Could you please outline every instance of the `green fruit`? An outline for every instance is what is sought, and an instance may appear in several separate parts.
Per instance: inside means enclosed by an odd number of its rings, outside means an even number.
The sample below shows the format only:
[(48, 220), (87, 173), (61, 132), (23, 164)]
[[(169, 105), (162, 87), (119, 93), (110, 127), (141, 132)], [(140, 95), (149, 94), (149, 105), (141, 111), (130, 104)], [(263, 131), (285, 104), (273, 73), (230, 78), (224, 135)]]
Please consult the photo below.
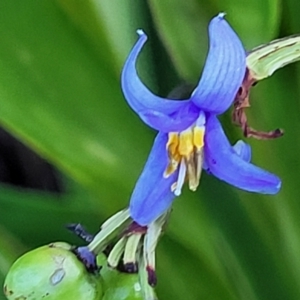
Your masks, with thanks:
[(111, 282), (113, 282), (120, 272), (117, 270), (112, 268), (107, 265), (107, 260), (106, 256), (102, 253), (100, 253), (97, 257), (97, 266), (101, 268), (100, 275), (100, 279), (102, 283), (103, 290), (104, 294), (105, 292), (109, 287)]
[(106, 282), (107, 286), (102, 300), (144, 300), (143, 296), (140, 283), (139, 282), (139, 278), (138, 274), (130, 274), (120, 273), (115, 276), (113, 276), (109, 282)]
[(88, 273), (85, 267), (70, 250), (71, 246), (63, 242), (56, 242), (36, 249), (27, 253), (22, 256), (13, 264), (6, 277), (4, 284), (4, 293), (9, 300), (35, 300), (44, 299), (51, 300), (55, 299), (72, 300), (98, 300), (102, 299), (102, 286), (98, 276)]

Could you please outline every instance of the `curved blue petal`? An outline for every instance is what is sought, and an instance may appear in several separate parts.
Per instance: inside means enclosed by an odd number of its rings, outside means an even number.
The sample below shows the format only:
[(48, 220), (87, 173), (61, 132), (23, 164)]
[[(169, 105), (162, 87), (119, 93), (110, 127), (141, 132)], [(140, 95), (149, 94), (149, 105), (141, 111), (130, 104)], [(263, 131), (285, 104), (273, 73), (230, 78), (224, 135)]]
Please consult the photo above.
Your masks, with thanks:
[(137, 182), (131, 197), (130, 204), (130, 214), (134, 221), (143, 226), (146, 226), (157, 218), (169, 208), (175, 196), (173, 192), (171, 192), (171, 186), (176, 180), (177, 173), (176, 172), (167, 179), (163, 177), (163, 174), (168, 162), (166, 146), (168, 135), (163, 133), (159, 133), (155, 140), (147, 162)]
[[(251, 146), (243, 141), (242, 140), (238, 140), (235, 145), (232, 146), (233, 149), (236, 154), (243, 160), (249, 163), (251, 160), (252, 153)], [(210, 173), (205, 157), (204, 158), (202, 168), (208, 172), (209, 173)]]
[[(155, 95), (144, 85), (137, 74), (136, 65), (137, 58), (141, 50), (147, 39), (146, 34), (142, 30), (138, 30), (139, 38), (137, 42), (131, 51), (126, 61), (122, 71), (121, 80), (122, 90), (126, 100), (131, 107), (135, 112), (141, 116), (143, 120), (145, 122), (150, 126), (154, 128), (160, 130), (164, 128), (158, 128), (155, 122), (154, 125), (150, 119), (142, 117), (146, 112), (149, 116), (150, 113), (157, 112), (157, 116), (161, 115), (161, 116), (173, 114), (177, 111), (189, 101), (185, 100), (174, 100), (162, 98)], [(164, 124), (163, 123), (163, 118), (160, 123)], [(174, 131), (178, 131), (176, 128)]]
[(238, 155), (230, 144), (225, 135), (220, 123), (215, 116), (210, 116), (207, 121), (205, 139), (204, 154), (206, 163), (210, 173), (232, 185), (244, 190), (266, 194), (275, 194), (280, 190), (281, 184), (280, 178), (244, 160)]
[(236, 34), (224, 19), (224, 14), (220, 14), (211, 20), (209, 27), (209, 34), (210, 44), (209, 51), (200, 82), (193, 93), (191, 99), (197, 106), (205, 111), (217, 114), (222, 113), (229, 108), (233, 101), (238, 90), (242, 83), (246, 70), (246, 53), (240, 40)]
[(143, 121), (147, 124), (151, 124), (151, 127), (162, 132), (169, 132), (180, 131), (184, 130), (192, 124), (199, 116), (200, 111), (192, 102), (188, 102), (182, 106), (179, 110), (169, 115), (156, 111), (149, 110), (140, 112), (140, 116)]
[(233, 148), (237, 155), (245, 161), (248, 162), (252, 161), (251, 160), (252, 152), (251, 147), (250, 145), (241, 140), (238, 140), (234, 146), (233, 144)]

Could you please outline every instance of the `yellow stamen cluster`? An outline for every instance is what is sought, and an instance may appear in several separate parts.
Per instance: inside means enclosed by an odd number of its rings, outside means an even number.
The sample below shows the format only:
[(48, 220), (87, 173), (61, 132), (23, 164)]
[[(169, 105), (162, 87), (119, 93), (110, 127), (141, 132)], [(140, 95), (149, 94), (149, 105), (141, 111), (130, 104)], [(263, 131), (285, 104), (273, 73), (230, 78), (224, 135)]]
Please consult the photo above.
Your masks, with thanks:
[[(164, 177), (168, 177), (175, 172), (178, 168), (181, 163), (185, 164), (186, 170), (185, 179), (189, 181), (189, 188), (194, 191), (198, 187), (202, 168), (203, 158), (204, 132), (204, 127), (199, 127), (195, 126), (187, 129), (181, 132), (170, 132), (168, 141), (166, 146), (168, 153), (169, 158), (169, 162), (167, 167), (164, 173)], [(172, 189), (176, 189), (176, 182), (172, 187)]]

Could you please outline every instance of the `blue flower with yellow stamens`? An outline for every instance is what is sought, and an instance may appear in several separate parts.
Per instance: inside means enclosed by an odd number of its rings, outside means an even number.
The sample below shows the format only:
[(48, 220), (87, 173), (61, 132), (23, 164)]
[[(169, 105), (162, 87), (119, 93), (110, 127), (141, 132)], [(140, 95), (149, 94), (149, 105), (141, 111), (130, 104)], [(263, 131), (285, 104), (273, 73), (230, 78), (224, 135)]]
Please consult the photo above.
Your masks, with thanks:
[(145, 85), (140, 80), (136, 70), (136, 59), (147, 39), (146, 34), (141, 30), (137, 31), (139, 38), (132, 50), (125, 64), (122, 74), (122, 89), (127, 102), (146, 124), (159, 131), (144, 169), (136, 185), (130, 201), (130, 212), (133, 219), (141, 225), (149, 224), (169, 208), (174, 197), (180, 195), (183, 184), (187, 181), (191, 190), (196, 190), (198, 186), (202, 169), (238, 188), (248, 191), (266, 194), (274, 194), (279, 191), (281, 184), (280, 178), (250, 163), (250, 147), (241, 141), (232, 148), (216, 116), (225, 112), (231, 105), (242, 83), (246, 70), (246, 53), (240, 40), (224, 18), (224, 12), (220, 14), (212, 19), (209, 25), (209, 51), (201, 79), (188, 100), (181, 101), (161, 98), (151, 93)]

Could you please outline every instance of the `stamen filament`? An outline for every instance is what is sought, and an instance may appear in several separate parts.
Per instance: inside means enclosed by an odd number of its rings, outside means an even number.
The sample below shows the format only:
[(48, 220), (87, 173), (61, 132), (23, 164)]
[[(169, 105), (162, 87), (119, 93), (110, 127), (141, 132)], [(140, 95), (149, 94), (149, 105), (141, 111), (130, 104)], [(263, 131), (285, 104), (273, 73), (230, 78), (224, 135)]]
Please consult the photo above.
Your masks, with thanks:
[(200, 150), (196, 152), (196, 160), (197, 158), (196, 164), (197, 168), (196, 166), (196, 170), (197, 186), (199, 185), (199, 184), (202, 171), (203, 161), (204, 163), (203, 158), (203, 148), (200, 149)]
[(109, 254), (108, 259), (107, 257), (107, 262), (110, 267), (115, 268), (118, 266), (119, 262), (124, 251), (127, 240), (127, 237), (124, 236), (117, 242)]
[(123, 257), (124, 266), (127, 272), (132, 273), (136, 272), (137, 270), (137, 259), (136, 254), (139, 247), (139, 244), (141, 239), (143, 235), (142, 233), (135, 233), (131, 235), (130, 235), (127, 240), (124, 252), (124, 259)]
[(188, 158), (187, 163), (187, 170), (189, 185), (190, 190), (195, 191), (198, 185), (197, 182), (198, 181), (196, 175), (196, 170), (197, 166), (195, 163), (194, 155), (192, 155)]
[(174, 193), (177, 197), (178, 196), (181, 194), (181, 190), (185, 180), (186, 170), (186, 164), (184, 159), (181, 159), (179, 170), (178, 178), (175, 190), (174, 189)]
[(178, 133), (174, 132), (170, 132), (168, 135), (168, 141), (166, 146), (167, 152), (168, 150), (169, 163), (164, 173), (164, 178), (168, 178), (169, 176), (175, 172), (178, 167), (178, 166), (180, 159), (180, 155), (179, 157), (178, 152), (179, 138)]

